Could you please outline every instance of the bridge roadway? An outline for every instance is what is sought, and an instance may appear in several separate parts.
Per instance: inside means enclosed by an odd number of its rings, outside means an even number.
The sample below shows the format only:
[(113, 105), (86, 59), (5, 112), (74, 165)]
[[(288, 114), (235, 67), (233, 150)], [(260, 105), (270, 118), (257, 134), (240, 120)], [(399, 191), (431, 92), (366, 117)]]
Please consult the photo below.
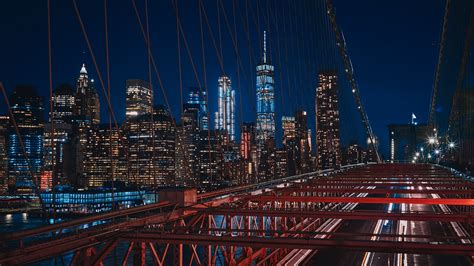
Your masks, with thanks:
[(346, 167), (340, 170), (311, 173), (252, 185), (227, 189), (199, 195), (186, 204), (169, 200), (154, 204), (84, 218), (7, 235), (1, 237), (0, 264), (26, 264), (54, 257), (61, 258), (66, 254), (73, 254), (71, 264), (99, 264), (112, 255), (112, 251), (122, 244), (128, 247), (120, 259), (125, 265), (132, 256), (134, 264), (145, 264), (147, 254), (158, 265), (170, 263), (214, 264), (218, 262), (243, 265), (259, 264), (282, 265), (311, 264), (318, 262), (341, 264), (380, 265), (389, 263), (399, 265), (431, 263), (449, 260), (468, 265), (474, 256), (473, 233), (474, 211), (473, 186), (472, 182), (438, 166), (426, 165), (382, 164), (378, 165), (361, 165)]

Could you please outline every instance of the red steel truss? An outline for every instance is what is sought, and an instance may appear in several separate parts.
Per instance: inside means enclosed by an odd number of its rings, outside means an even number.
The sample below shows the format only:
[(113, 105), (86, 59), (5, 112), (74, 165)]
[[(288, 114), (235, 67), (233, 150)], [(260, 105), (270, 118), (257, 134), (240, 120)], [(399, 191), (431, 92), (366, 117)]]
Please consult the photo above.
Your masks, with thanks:
[[(230, 188), (199, 195), (192, 200), (176, 201), (165, 195), (159, 203), (75, 220), (3, 236), (0, 257), (0, 264), (25, 264), (52, 258), (64, 260), (64, 255), (73, 253), (70, 265), (99, 265), (114, 256), (125, 265), (131, 261), (141, 266), (152, 261), (156, 265), (177, 264), (213, 265), (217, 263), (233, 265), (272, 265), (278, 262), (290, 264), (297, 258), (299, 262), (321, 250), (336, 248), (361, 252), (436, 254), (463, 256), (469, 261), (474, 255), (474, 203), (472, 182), (457, 176), (449, 170), (438, 166), (418, 164), (377, 164), (348, 167), (335, 171), (316, 172), (252, 185)], [(394, 229), (396, 224), (411, 221), (418, 226), (442, 223), (446, 231), (427, 235), (416, 231), (411, 232), (397, 231), (390, 233), (350, 230), (351, 221), (361, 221), (373, 225), (390, 222)], [(185, 198), (189, 191), (175, 190)], [(94, 221), (103, 221), (100, 225), (92, 226)]]

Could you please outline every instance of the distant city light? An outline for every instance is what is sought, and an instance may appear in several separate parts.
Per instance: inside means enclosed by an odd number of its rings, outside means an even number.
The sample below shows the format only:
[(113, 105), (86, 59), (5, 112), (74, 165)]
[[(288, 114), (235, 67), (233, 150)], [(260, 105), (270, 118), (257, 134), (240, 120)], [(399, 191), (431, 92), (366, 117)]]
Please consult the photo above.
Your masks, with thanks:
[(436, 149), (435, 152), (435, 154), (440, 154), (440, 150), (438, 149)]
[(428, 154), (427, 158), (428, 157), (429, 160), (432, 156), (431, 155), (431, 154)]
[(421, 155), (420, 154), (419, 152), (416, 152), (416, 155), (417, 157)]
[(454, 142), (450, 142), (448, 146), (450, 147), (448, 148), (454, 148), (455, 146)]
[(431, 144), (435, 144), (436, 140), (434, 137), (429, 137), (428, 139), (428, 143)]

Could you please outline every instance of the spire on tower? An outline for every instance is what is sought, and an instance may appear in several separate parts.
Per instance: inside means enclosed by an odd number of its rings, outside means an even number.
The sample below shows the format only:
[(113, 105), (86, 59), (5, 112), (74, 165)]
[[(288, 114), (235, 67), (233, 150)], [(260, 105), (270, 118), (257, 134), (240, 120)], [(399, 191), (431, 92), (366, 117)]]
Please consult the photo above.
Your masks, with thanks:
[(84, 62), (80, 71), (80, 74), (87, 74), (87, 71), (85, 67), (85, 66)]
[(266, 32), (264, 29), (264, 41), (263, 46), (264, 44), (263, 58), (263, 62), (265, 65), (266, 61)]

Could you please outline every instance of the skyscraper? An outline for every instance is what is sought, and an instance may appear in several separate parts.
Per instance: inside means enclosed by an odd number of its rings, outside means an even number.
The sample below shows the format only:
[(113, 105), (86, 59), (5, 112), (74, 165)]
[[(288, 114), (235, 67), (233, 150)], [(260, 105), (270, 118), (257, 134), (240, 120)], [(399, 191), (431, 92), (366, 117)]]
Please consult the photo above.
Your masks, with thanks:
[(284, 116), (282, 117), (283, 139), (283, 148), (286, 153), (287, 163), (287, 168), (288, 166), (287, 173), (289, 175), (293, 175), (296, 173), (297, 165), (297, 155), (299, 152), (299, 147), (297, 142), (296, 133), (296, 122), (295, 117)]
[(318, 168), (323, 169), (332, 168), (341, 165), (341, 152), (339, 128), (339, 114), (337, 73), (334, 71), (324, 71), (319, 73), (318, 78), (318, 86), (316, 90), (316, 101), (315, 105), (316, 109), (316, 138), (317, 146)]
[(89, 120), (94, 124), (100, 123), (100, 103), (98, 94), (94, 86), (93, 79), (89, 80), (88, 74), (84, 64), (83, 63), (76, 85), (75, 107), (74, 115), (84, 117)]
[(257, 115), (257, 142), (259, 153), (263, 150), (268, 139), (275, 139), (275, 120), (274, 97), (274, 66), (269, 63), (267, 59), (266, 40), (266, 33), (264, 30), (264, 46), (262, 62), (256, 68), (257, 73), (256, 82)]
[(209, 122), (207, 106), (206, 90), (205, 88), (193, 87), (189, 87), (188, 90), (188, 95), (186, 103), (189, 104), (198, 106), (198, 123), (200, 130), (208, 130), (209, 126)]
[(50, 112), (49, 121), (51, 122), (58, 123), (69, 122), (74, 113), (75, 97), (73, 88), (67, 84), (63, 84), (56, 88), (51, 99), (53, 104), (53, 110), (52, 115)]
[(128, 149), (128, 182), (135, 184), (149, 186), (175, 185), (175, 156), (176, 128), (169, 112), (164, 106), (154, 106), (153, 117), (149, 114), (136, 117), (127, 122), (125, 130), (127, 135)]
[(119, 156), (119, 136), (118, 131), (113, 127), (111, 132), (110, 129), (109, 124), (97, 124), (90, 127), (87, 133), (87, 140), (86, 150), (84, 156), (84, 183), (86, 187), (97, 187), (102, 186), (106, 182), (116, 178), (116, 174)]
[(136, 79), (126, 80), (126, 118), (127, 120), (133, 117), (151, 113), (153, 108), (153, 92), (150, 88), (149, 83), (142, 80)]
[(37, 93), (36, 89), (30, 86), (18, 86), (14, 88), (11, 99), (12, 104), (11, 109), (18, 128), (19, 136), (16, 128), (10, 122), (8, 145), (8, 163), (9, 177), (15, 181), (16, 187), (18, 192), (23, 192), (30, 193), (34, 188), (34, 181), (37, 185), (43, 162), (43, 106), (42, 99)]
[(198, 173), (197, 156), (197, 144), (199, 137), (199, 104), (188, 104), (184, 104), (183, 113), (181, 117), (181, 125), (178, 126), (176, 130), (176, 146), (175, 150), (176, 154), (176, 180), (177, 184), (187, 186), (196, 186), (198, 183), (197, 171)]
[(7, 142), (8, 138), (9, 118), (8, 116), (0, 116), (0, 194), (2, 194), (6, 192), (8, 188), (9, 183), (8, 174), (8, 149)]
[(309, 131), (307, 127), (307, 112), (303, 110), (297, 110), (295, 116), (296, 141), (297, 143), (299, 152), (296, 154), (297, 174), (308, 172), (310, 169), (311, 164), (310, 159), (310, 144)]
[(231, 141), (235, 141), (235, 92), (232, 88), (231, 84), (231, 80), (228, 76), (224, 75), (218, 79), (218, 111), (216, 114), (215, 121), (216, 129), (221, 130), (226, 130), (229, 135)]
[(44, 151), (43, 158), (44, 163), (40, 183), (40, 187), (42, 190), (49, 189), (58, 184), (63, 185), (69, 183), (72, 166), (71, 162), (74, 160), (71, 153), (72, 125), (68, 123), (61, 122), (59, 123), (48, 123), (44, 125), (44, 140), (43, 147)]
[(255, 178), (257, 166), (257, 157), (256, 136), (256, 132), (255, 123), (243, 123), (241, 127), (240, 150), (240, 157), (242, 161), (241, 180), (241, 184), (250, 184)]

